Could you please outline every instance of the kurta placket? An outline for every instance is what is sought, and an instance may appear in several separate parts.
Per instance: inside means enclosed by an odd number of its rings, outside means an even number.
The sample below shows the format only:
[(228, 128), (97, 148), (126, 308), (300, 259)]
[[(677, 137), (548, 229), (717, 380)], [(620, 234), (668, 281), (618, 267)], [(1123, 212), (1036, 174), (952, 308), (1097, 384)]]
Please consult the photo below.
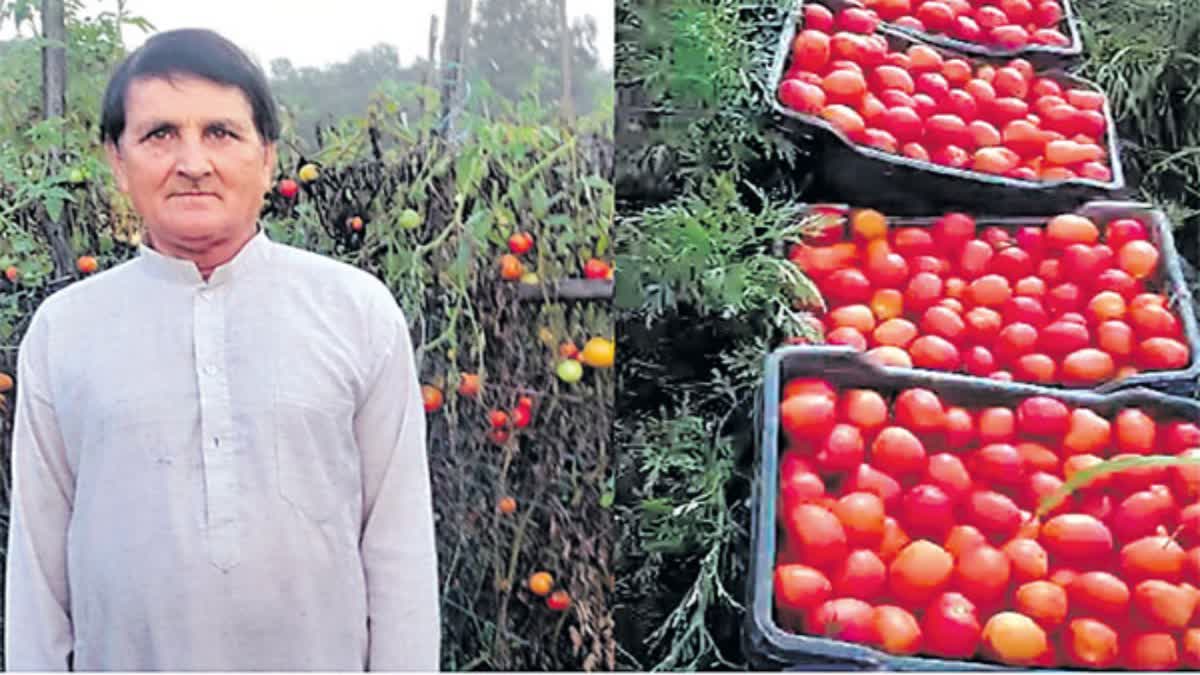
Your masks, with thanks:
[(205, 517), (211, 561), (223, 570), (229, 570), (238, 563), (240, 556), (237, 510), (238, 500), (237, 442), (234, 433), (229, 377), (225, 365), (225, 304), (221, 286), (215, 278), (213, 283), (200, 286), (194, 295), (194, 344), (199, 396), (201, 433), (204, 440), (202, 450), (205, 493)]

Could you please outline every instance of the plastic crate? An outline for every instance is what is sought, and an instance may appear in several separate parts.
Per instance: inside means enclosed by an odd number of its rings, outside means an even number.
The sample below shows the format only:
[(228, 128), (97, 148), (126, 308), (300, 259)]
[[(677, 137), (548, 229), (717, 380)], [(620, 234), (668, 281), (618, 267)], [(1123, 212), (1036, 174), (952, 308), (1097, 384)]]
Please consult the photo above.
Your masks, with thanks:
[[(769, 76), (770, 121), (784, 133), (811, 146), (819, 154), (818, 192), (828, 199), (870, 206), (897, 215), (917, 216), (945, 210), (968, 210), (984, 205), (997, 215), (1033, 215), (1051, 212), (1065, 212), (1091, 200), (1125, 198), (1126, 183), (1119, 155), (1119, 143), (1109, 102), (1105, 103), (1107, 161), (1113, 177), (1108, 183), (1084, 178), (1053, 182), (1029, 181), (949, 167), (855, 143), (822, 117), (792, 110), (778, 101), (778, 91), (790, 59), (791, 45), (803, 19), (804, 0), (799, 0), (782, 30)], [(1037, 75), (1050, 77), (1071, 87), (1102, 91), (1098, 85), (1059, 69), (1041, 70)], [(915, 44), (927, 44), (908, 33), (881, 25), (877, 30), (895, 49)], [(986, 59), (959, 53), (934, 44), (930, 47), (949, 58), (964, 58), (976, 62), (1001, 63), (1008, 59)], [(821, 3), (835, 11), (850, 4), (849, 0), (825, 0)]]
[(1063, 8), (1065, 27), (1064, 33), (1071, 40), (1068, 46), (1059, 46), (1031, 44), (1019, 49), (1009, 49), (961, 40), (947, 35), (917, 31), (889, 22), (885, 22), (889, 29), (908, 35), (927, 43), (980, 58), (993, 59), (1004, 59), (1023, 58), (1031, 62), (1035, 67), (1048, 69), (1055, 68), (1065, 69), (1076, 65), (1083, 55), (1083, 47), (1077, 18), (1070, 0), (1059, 0)]
[(752, 503), (751, 562), (747, 587), (747, 612), (742, 641), (748, 660), (757, 668), (779, 670), (1010, 670), (1008, 666), (982, 661), (966, 661), (917, 656), (900, 657), (860, 644), (787, 632), (774, 621), (773, 578), (778, 528), (776, 502), (778, 492), (780, 447), (779, 412), (782, 385), (794, 377), (819, 377), (839, 388), (869, 388), (887, 395), (915, 386), (934, 390), (949, 403), (976, 407), (984, 405), (1015, 405), (1022, 399), (1038, 395), (1054, 397), (1071, 406), (1089, 408), (1110, 419), (1122, 408), (1135, 406), (1175, 419), (1200, 421), (1200, 402), (1146, 389), (1131, 389), (1107, 395), (1086, 391), (1062, 390), (928, 371), (879, 368), (854, 357), (844, 349), (821, 347), (784, 347), (766, 356), (763, 383), (756, 400), (754, 415), (757, 467)]
[[(1059, 389), (1072, 390), (1089, 389), (1098, 393), (1106, 393), (1134, 387), (1145, 387), (1180, 396), (1195, 396), (1200, 389), (1200, 328), (1192, 304), (1192, 294), (1183, 273), (1181, 258), (1174, 244), (1173, 226), (1165, 213), (1147, 203), (1096, 201), (1068, 211), (1102, 223), (1119, 218), (1135, 218), (1147, 224), (1152, 243), (1160, 252), (1160, 277), (1149, 288), (1163, 293), (1169, 297), (1169, 307), (1178, 318), (1183, 330), (1183, 339), (1190, 351), (1190, 362), (1185, 368), (1177, 370), (1145, 371), (1121, 380), (1112, 380), (1090, 388), (1059, 385), (1040, 385)], [(1011, 230), (1028, 226), (1044, 227), (1049, 219), (1060, 214), (1055, 213), (1039, 217), (998, 217), (976, 214), (977, 229), (996, 226)], [(932, 227), (937, 219), (933, 217), (889, 217), (889, 228), (906, 227)], [(822, 210), (838, 209), (848, 213), (852, 206), (844, 204), (821, 204)], [(851, 347), (836, 347), (857, 354)], [(905, 368), (885, 368), (890, 371), (905, 371)]]

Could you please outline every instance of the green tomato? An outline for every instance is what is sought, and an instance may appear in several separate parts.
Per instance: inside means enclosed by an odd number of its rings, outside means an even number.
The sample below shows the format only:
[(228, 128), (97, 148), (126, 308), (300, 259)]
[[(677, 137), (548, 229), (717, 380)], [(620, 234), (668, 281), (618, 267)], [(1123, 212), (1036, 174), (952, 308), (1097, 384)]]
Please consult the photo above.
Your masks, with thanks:
[(565, 359), (558, 364), (556, 371), (557, 376), (565, 382), (570, 383), (578, 382), (583, 377), (583, 367), (579, 362), (573, 359)]
[(68, 179), (70, 183), (76, 184), (84, 182), (86, 178), (84, 172), (78, 168), (72, 168), (69, 173)]
[(422, 221), (420, 214), (412, 209), (405, 209), (401, 214), (399, 218), (399, 224), (404, 229), (415, 229), (421, 225)]

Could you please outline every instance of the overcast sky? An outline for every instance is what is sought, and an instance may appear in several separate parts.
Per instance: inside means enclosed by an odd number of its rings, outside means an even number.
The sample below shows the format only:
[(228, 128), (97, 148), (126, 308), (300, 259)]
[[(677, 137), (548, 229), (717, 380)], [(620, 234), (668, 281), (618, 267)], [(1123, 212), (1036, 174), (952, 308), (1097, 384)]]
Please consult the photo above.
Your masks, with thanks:
[[(287, 57), (296, 67), (319, 66), (347, 60), (355, 52), (381, 42), (392, 44), (397, 48), (403, 66), (428, 53), (429, 16), (444, 14), (445, 0), (337, 0), (333, 2), (300, 2), (289, 0), (126, 0), (127, 12), (147, 18), (160, 31), (183, 27), (206, 27), (216, 30), (252, 54), (266, 70), (273, 58)], [(614, 0), (566, 0), (569, 19), (590, 14), (597, 22), (596, 46), (602, 66), (611, 69), (613, 61)], [(85, 0), (85, 16), (116, 9), (116, 0)], [(137, 29), (126, 29), (126, 44), (131, 49), (141, 44), (148, 35)], [(0, 38), (12, 36), (9, 24), (0, 33)]]

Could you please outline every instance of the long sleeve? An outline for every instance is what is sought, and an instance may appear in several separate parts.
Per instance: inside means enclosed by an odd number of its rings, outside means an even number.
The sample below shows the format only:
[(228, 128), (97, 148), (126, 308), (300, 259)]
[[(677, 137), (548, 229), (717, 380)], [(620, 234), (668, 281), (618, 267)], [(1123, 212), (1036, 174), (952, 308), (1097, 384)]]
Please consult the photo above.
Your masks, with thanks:
[(67, 573), (67, 532), (73, 509), (74, 482), (54, 409), (48, 398), (45, 322), (35, 320), (23, 340), (18, 357), (18, 384), (12, 454), (12, 491), (6, 567), (5, 642), (6, 669), (13, 671), (69, 671), (74, 640)]
[(355, 433), (363, 456), (364, 526), (360, 544), (367, 586), (369, 646), (368, 670), (407, 670), (438, 671), (440, 662), (440, 615), (437, 560), (426, 439), (426, 425), (411, 341), (402, 313), (389, 295), (384, 330), (389, 334), (382, 347), (384, 359), (355, 418)]

